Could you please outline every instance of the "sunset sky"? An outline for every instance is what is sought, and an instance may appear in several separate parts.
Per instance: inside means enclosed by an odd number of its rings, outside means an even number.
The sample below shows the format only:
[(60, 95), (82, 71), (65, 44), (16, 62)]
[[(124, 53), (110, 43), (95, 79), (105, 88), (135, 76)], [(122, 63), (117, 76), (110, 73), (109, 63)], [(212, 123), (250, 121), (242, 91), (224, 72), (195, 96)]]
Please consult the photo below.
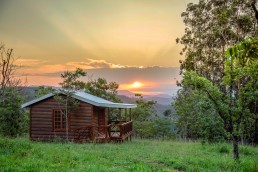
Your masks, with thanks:
[(61, 72), (68, 70), (73, 70), (77, 67), (81, 67), (88, 72), (88, 76), (85, 80), (89, 78), (105, 77), (109, 81), (114, 81), (120, 84), (120, 89), (149, 94), (158, 94), (162, 93), (171, 94), (177, 89), (175, 85), (176, 80), (181, 78), (178, 74), (179, 60), (184, 58), (179, 55), (181, 47), (175, 43), (175, 39), (184, 33), (184, 25), (181, 17), (181, 12), (185, 11), (187, 3), (192, 2), (197, 4), (198, 0), (91, 0), (73, 1), (67, 0), (63, 1), (41, 0), (0, 0), (0, 42), (5, 44), (7, 48), (13, 48), (16, 57), (20, 57), (17, 62), (22, 66), (22, 73), (27, 76), (27, 85), (50, 85), (57, 86), (60, 81), (59, 76)]

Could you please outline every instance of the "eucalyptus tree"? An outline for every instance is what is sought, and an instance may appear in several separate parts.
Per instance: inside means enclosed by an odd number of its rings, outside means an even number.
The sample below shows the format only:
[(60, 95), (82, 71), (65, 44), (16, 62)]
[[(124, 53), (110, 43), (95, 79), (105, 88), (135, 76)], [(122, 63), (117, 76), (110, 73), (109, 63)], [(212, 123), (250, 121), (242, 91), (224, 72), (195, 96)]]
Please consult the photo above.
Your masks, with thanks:
[(21, 85), (21, 80), (16, 76), (17, 74), (18, 67), (15, 63), (16, 58), (13, 55), (13, 49), (9, 49), (5, 48), (5, 45), (0, 45), (0, 98), (3, 99), (4, 99), (4, 92), (10, 89), (7, 88), (13, 87), (15, 88)]
[[(228, 48), (242, 41), (249, 42), (244, 40), (247, 36), (258, 37), (257, 9), (257, 0), (200, 0), (197, 4), (189, 3), (185, 12), (181, 13), (186, 26), (185, 33), (182, 37), (177, 39), (177, 42), (184, 46), (180, 54), (185, 55), (185, 60), (180, 61), (181, 75), (188, 71), (194, 71), (199, 75), (209, 80), (212, 84), (217, 86), (223, 95), (223, 97), (228, 97), (228, 85), (225, 84), (225, 80), (228, 68), (228, 54), (226, 52)], [(248, 139), (257, 144), (257, 126), (257, 122), (254, 118), (246, 118), (241, 124), (241, 128), (247, 128), (241, 132), (244, 139)], [(257, 108), (257, 100), (253, 100), (248, 106), (248, 110), (253, 112), (254, 115)], [(189, 91), (189, 94), (192, 94), (191, 89), (179, 82), (179, 85), (183, 86), (184, 91)], [(231, 91), (234, 94), (239, 92), (236, 86), (232, 86)], [(228, 121), (223, 119), (225, 128), (229, 130), (229, 126)], [(195, 99), (197, 105), (198, 101), (203, 101), (200, 99)], [(194, 109), (195, 105), (193, 103), (190, 109)], [(180, 106), (183, 108), (186, 104), (182, 103)], [(235, 98), (233, 94), (231, 99)], [(181, 101), (183, 100), (181, 93)], [(187, 97), (183, 98), (187, 101)]]
[(26, 125), (26, 116), (25, 112), (21, 110), (21, 105), (23, 101), (23, 99), (20, 95), (18, 88), (22, 84), (21, 80), (17, 77), (18, 67), (15, 63), (16, 58), (13, 55), (13, 49), (5, 48), (5, 46), (4, 45), (0, 45), (0, 132), (2, 135), (11, 136), (13, 137), (18, 135), (22, 133), (23, 129), (29, 125)]
[(96, 79), (92, 79), (85, 83), (85, 91), (93, 95), (109, 100), (115, 102), (121, 102), (121, 101), (117, 96), (117, 89), (119, 88), (119, 84), (118, 84), (115, 82), (109, 82), (104, 78), (98, 78)]
[(181, 61), (181, 72), (192, 70), (208, 79), (214, 83), (218, 83), (219, 84), (224, 74), (224, 63), (226, 59), (224, 52), (231, 46), (239, 42), (243, 41), (246, 36), (258, 36), (258, 31), (257, 24), (253, 7), (254, 0), (200, 0), (198, 4), (188, 3), (186, 11), (181, 14), (181, 15), (186, 26), (185, 33), (182, 37), (177, 39), (177, 43), (181, 43), (184, 47), (182, 50), (181, 54), (185, 54), (185, 60)]
[(248, 120), (252, 122), (257, 131), (258, 112), (250, 110), (252, 103), (258, 101), (258, 90), (257, 92), (258, 84), (258, 38), (246, 38), (244, 41), (228, 49), (225, 56), (226, 56), (224, 68), (225, 68), (224, 75), (221, 84), (227, 89), (221, 90), (218, 84), (215, 84), (206, 78), (199, 75), (195, 72), (191, 71), (189, 72), (185, 72), (182, 82), (182, 86), (185, 88), (189, 88), (200, 91), (200, 93), (205, 93), (209, 99), (213, 102), (217, 112), (224, 121), (226, 131), (228, 132), (230, 137), (233, 142), (233, 150), (235, 159), (239, 159), (239, 155), (238, 148), (239, 137), (245, 128), (242, 127), (244, 122)]
[(60, 111), (62, 112), (61, 114), (65, 116), (66, 132), (66, 138), (68, 141), (69, 134), (68, 129), (68, 115), (79, 107), (79, 102), (73, 97), (76, 91), (84, 88), (85, 87), (85, 83), (84, 82), (80, 80), (80, 78), (86, 76), (86, 72), (81, 69), (82, 68), (77, 68), (76, 71), (72, 72), (67, 71), (61, 74), (61, 78), (64, 80), (58, 84), (62, 87), (61, 88), (58, 92), (56, 92), (55, 98), (59, 104), (60, 105), (60, 109), (65, 108), (65, 109)]
[(178, 135), (182, 138), (186, 140), (193, 140), (200, 139), (204, 141), (212, 142), (216, 142), (223, 141), (226, 137), (226, 133), (224, 128), (223, 121), (216, 111), (216, 108), (211, 100), (207, 96), (206, 94), (198, 90), (196, 90), (195, 86), (187, 87), (183, 84), (184, 88), (179, 91), (177, 95), (176, 100), (173, 104), (176, 110), (176, 118), (173, 119), (176, 125), (176, 130)]

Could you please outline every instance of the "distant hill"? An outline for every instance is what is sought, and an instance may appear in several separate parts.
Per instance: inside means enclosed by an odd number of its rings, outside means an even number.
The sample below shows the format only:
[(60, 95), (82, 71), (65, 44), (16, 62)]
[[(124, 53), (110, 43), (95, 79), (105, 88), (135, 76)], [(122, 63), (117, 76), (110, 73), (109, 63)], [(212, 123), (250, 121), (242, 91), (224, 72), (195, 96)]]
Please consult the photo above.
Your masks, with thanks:
[(129, 97), (135, 97), (135, 93), (132, 92), (127, 90), (118, 90), (117, 93), (118, 91), (118, 95), (123, 95)]
[(35, 99), (34, 90), (38, 87), (34, 86), (29, 86), (31, 87), (19, 87), (19, 89), (18, 89), (20, 93), (23, 97), (24, 98), (24, 102), (25, 102)]
[[(156, 95), (152, 96), (148, 95), (143, 95), (143, 99), (147, 101), (151, 101), (152, 100), (157, 102), (153, 107), (153, 108), (157, 113), (160, 117), (164, 117), (163, 112), (168, 109), (171, 109), (172, 113), (174, 111), (173, 107), (171, 105), (173, 99), (168, 97), (170, 95), (165, 95), (164, 97), (159, 97), (161, 95)], [(122, 100), (125, 103), (136, 103), (134, 102), (138, 99), (133, 95), (135, 94), (129, 91), (123, 90), (122, 94), (123, 93), (126, 93), (126, 95), (121, 95), (120, 96), (121, 92), (118, 92), (118, 98)], [(127, 96), (128, 95), (130, 96)]]
[[(159, 104), (164, 105), (171, 105), (171, 103), (173, 99), (173, 97), (167, 94), (159, 94), (157, 95), (142, 95), (144, 100), (150, 101), (151, 100), (155, 101)], [(118, 97), (122, 97), (120, 99), (124, 100), (125, 102), (127, 101), (131, 101), (134, 100), (135, 96), (135, 93), (131, 92), (127, 90), (118, 90)], [(127, 102), (127, 103), (131, 103), (129, 102)], [(131, 100), (128, 99), (130, 98)], [(127, 97), (124, 97), (125, 96)]]

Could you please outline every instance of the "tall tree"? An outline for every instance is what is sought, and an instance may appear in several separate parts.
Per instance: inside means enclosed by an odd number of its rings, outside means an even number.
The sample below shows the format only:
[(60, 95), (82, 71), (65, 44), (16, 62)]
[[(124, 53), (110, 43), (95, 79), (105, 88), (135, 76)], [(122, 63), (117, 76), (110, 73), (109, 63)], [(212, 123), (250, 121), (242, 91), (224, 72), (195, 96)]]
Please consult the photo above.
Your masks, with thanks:
[(5, 92), (3, 94), (4, 99), (0, 99), (0, 134), (6, 136), (15, 137), (21, 135), (24, 131), (28, 129), (28, 123), (26, 123), (27, 120), (25, 111), (21, 111), (21, 105), (23, 101), (23, 97), (19, 95), (19, 93), (15, 87), (7, 87), (9, 88), (5, 88)]
[(6, 50), (5, 45), (0, 45), (0, 95), (2, 99), (4, 98), (3, 96), (5, 91), (7, 90), (9, 90), (5, 88), (12, 87), (16, 87), (20, 85), (22, 81), (15, 76), (15, 72), (17, 72), (18, 67), (14, 63), (16, 59), (13, 56), (13, 49), (7, 49)]
[(85, 91), (93, 95), (109, 100), (115, 102), (121, 102), (121, 101), (117, 96), (117, 90), (119, 87), (119, 85), (115, 82), (106, 82), (108, 81), (104, 78), (98, 78), (98, 79), (87, 81), (89, 82), (85, 83)]
[(173, 106), (175, 107), (177, 116), (174, 120), (177, 128), (177, 132), (180, 136), (186, 140), (191, 139), (201, 139), (205, 141), (212, 142), (217, 142), (225, 139), (226, 133), (224, 128), (223, 121), (216, 111), (216, 108), (211, 100), (203, 93), (198, 90), (196, 90), (193, 85), (193, 88), (189, 87), (184, 87), (179, 91)]
[(185, 61), (180, 61), (181, 65), (181, 72), (193, 70), (197, 73), (215, 83), (219, 84), (224, 74), (224, 63), (226, 59), (224, 52), (231, 46), (239, 42), (243, 41), (246, 36), (257, 36), (258, 34), (257, 24), (252, 6), (253, 0), (200, 0), (198, 4), (188, 3), (186, 11), (181, 14), (181, 15), (186, 26), (185, 33), (182, 37), (176, 41), (184, 46), (182, 50), (181, 54), (185, 54)]
[(13, 49), (6, 49), (4, 45), (0, 45), (0, 132), (4, 135), (11, 136), (13, 137), (18, 135), (22, 133), (23, 129), (27, 126), (24, 122), (26, 119), (25, 113), (20, 108), (23, 100), (18, 91), (18, 86), (22, 85), (21, 84), (21, 80), (17, 78), (16, 73), (17, 75), (17, 66), (15, 63), (16, 58), (13, 55)]
[[(233, 142), (234, 158), (239, 160), (239, 156), (238, 147), (239, 137), (242, 132), (243, 128), (242, 129), (243, 122), (250, 119), (257, 122), (257, 117), (258, 113), (250, 111), (249, 105), (253, 102), (258, 102), (258, 90), (257, 92), (258, 84), (258, 38), (246, 38), (244, 41), (227, 50), (224, 68), (225, 68), (224, 77), (222, 78), (223, 82), (221, 83), (226, 89), (225, 91), (221, 89), (206, 78), (200, 76), (194, 72), (185, 72), (182, 82), (182, 86), (185, 88), (190, 88), (198, 90), (203, 93), (205, 93), (208, 97), (213, 103), (218, 113), (223, 120), (227, 131), (230, 135)], [(257, 127), (257, 123), (253, 124)]]
[[(63, 114), (60, 114), (65, 116), (66, 126), (66, 138), (68, 141), (69, 135), (69, 131), (68, 133), (69, 128), (68, 120), (68, 115), (79, 107), (79, 102), (74, 98), (73, 98), (75, 91), (83, 89), (85, 87), (85, 83), (83, 81), (79, 80), (80, 78), (81, 77), (86, 76), (86, 72), (79, 68), (77, 68), (76, 71), (72, 72), (67, 71), (60, 75), (63, 80), (61, 83), (59, 83), (61, 87), (62, 87), (60, 91), (56, 93), (55, 98), (60, 104), (60, 109), (62, 113)], [(64, 107), (64, 110), (61, 109)]]
[[(246, 42), (240, 45), (248, 44), (248, 40), (244, 40), (247, 36), (258, 37), (257, 21), (256, 16), (257, 14), (256, 1), (252, 0), (200, 0), (197, 4), (189, 3), (186, 10), (182, 15), (186, 26), (185, 33), (177, 42), (185, 46), (183, 47), (181, 54), (185, 54), (186, 59), (184, 61), (180, 61), (181, 65), (181, 73), (188, 71), (194, 71), (199, 75), (211, 82), (211, 86), (217, 86), (224, 101), (225, 99), (224, 105), (227, 105), (226, 112), (218, 111), (219, 114), (224, 122), (225, 129), (231, 133), (231, 137), (235, 144), (235, 150), (238, 144), (239, 135), (235, 133), (234, 125), (236, 114), (242, 114), (239, 112), (235, 114), (236, 107), (245, 107), (239, 104), (244, 103), (249, 107), (248, 109), (244, 108), (245, 119), (242, 121), (242, 115), (240, 115), (239, 128), (244, 128), (249, 121), (253, 121), (250, 116), (246, 111), (251, 111), (251, 105), (253, 110), (257, 108), (256, 100), (254, 100), (247, 105), (243, 99), (239, 99), (240, 94), (243, 98), (242, 84), (245, 85), (241, 79), (237, 85), (235, 82), (236, 77), (235, 64), (237, 62), (231, 63), (226, 52), (228, 48), (242, 41)], [(256, 125), (254, 121), (250, 130), (256, 130)], [(181, 83), (184, 88), (191, 87), (185, 83)], [(243, 72), (241, 66), (237, 66), (238, 70)], [(239, 154), (235, 151), (235, 157), (237, 159)], [(207, 92), (207, 96), (211, 99), (212, 97)], [(237, 129), (239, 133), (241, 129)], [(242, 52), (243, 49), (238, 52)], [(248, 115), (250, 118), (246, 118)]]

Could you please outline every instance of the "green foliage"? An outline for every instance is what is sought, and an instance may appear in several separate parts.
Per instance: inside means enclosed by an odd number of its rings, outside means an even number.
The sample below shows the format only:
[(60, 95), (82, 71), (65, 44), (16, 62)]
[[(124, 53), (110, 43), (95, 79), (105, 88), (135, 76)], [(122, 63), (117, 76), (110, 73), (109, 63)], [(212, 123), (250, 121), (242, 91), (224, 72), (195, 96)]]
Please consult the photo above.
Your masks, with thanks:
[(157, 104), (156, 103), (155, 101), (145, 101), (141, 95), (139, 95), (137, 100), (136, 101), (137, 107), (132, 110), (132, 115), (134, 120), (140, 121), (144, 121), (149, 119), (152, 118), (156, 117), (157, 115), (154, 109), (153, 110), (153, 105)]
[(253, 0), (249, 0), (241, 1), (237, 0), (217, 1), (200, 0), (197, 4), (189, 3), (185, 11), (181, 15), (186, 26), (185, 33), (182, 37), (177, 39), (177, 43), (184, 45), (181, 54), (185, 53), (185, 61), (180, 61), (181, 65), (181, 72), (193, 70), (198, 74), (206, 78), (214, 83), (220, 83), (223, 76), (225, 57), (224, 52), (231, 46), (244, 40), (245, 36), (251, 36), (255, 37), (258, 36), (254, 12), (251, 6)]
[(225, 103), (229, 104), (232, 115), (232, 120), (234, 125), (233, 131), (238, 135), (242, 135), (243, 138), (252, 140), (253, 143), (258, 143), (258, 112), (256, 111), (258, 98), (257, 90), (258, 86), (258, 39), (256, 38), (247, 37), (244, 41), (228, 49), (226, 53), (227, 57), (225, 64), (225, 75), (223, 78), (223, 84), (229, 88), (225, 90), (230, 100)]
[(219, 148), (219, 152), (222, 153), (229, 153), (230, 151), (229, 147), (227, 146), (229, 145), (221, 145)]
[(169, 119), (158, 117), (160, 118), (156, 118), (153, 122), (154, 128), (155, 129), (153, 135), (157, 138), (167, 138), (165, 137), (169, 138), (173, 137), (175, 135), (172, 121), (168, 120)]
[(0, 45), (0, 101), (0, 135), (8, 136), (13, 137), (23, 134), (24, 131), (28, 129), (27, 117), (26, 116), (27, 114), (20, 109), (23, 100), (18, 91), (18, 86), (20, 86), (21, 82), (22, 81), (18, 78), (17, 80), (16, 71), (18, 68), (14, 61), (16, 60), (13, 56), (13, 49), (6, 49), (4, 45)]
[(216, 108), (212, 102), (203, 92), (198, 91), (190, 89), (184, 89), (179, 92), (176, 100), (174, 104), (176, 111), (177, 115), (174, 121), (177, 127), (177, 131), (183, 139), (203, 139), (204, 141), (215, 142), (222, 141), (225, 137), (225, 132), (222, 120), (216, 111)]
[(80, 78), (81, 77), (86, 76), (86, 72), (79, 68), (77, 68), (76, 71), (72, 72), (67, 71), (60, 75), (63, 80), (61, 83), (59, 83), (62, 88), (56, 93), (55, 98), (60, 105), (60, 110), (62, 110), (64, 117), (65, 115), (66, 123), (66, 140), (68, 140), (68, 114), (69, 114), (74, 111), (79, 107), (79, 101), (78, 101), (73, 97), (75, 92), (76, 91), (84, 88), (85, 87), (85, 83), (84, 82), (79, 80)]
[(173, 138), (175, 134), (174, 134), (172, 122), (168, 120), (163, 118), (158, 117), (151, 120), (141, 121), (135, 121), (134, 120), (133, 127), (135, 134), (133, 134), (137, 137), (144, 138), (155, 138), (168, 139)]
[(121, 144), (112, 143), (108, 144), (99, 144), (89, 143), (85, 144), (61, 143), (53, 143), (31, 142), (23, 138), (12, 139), (0, 138), (0, 167), (1, 171), (87, 171), (164, 171), (210, 171), (214, 172), (221, 171), (229, 172), (234, 171), (248, 171), (257, 172), (258, 152), (257, 147), (244, 146), (239, 149), (248, 150), (251, 154), (240, 153), (242, 157), (241, 161), (235, 161), (226, 153), (220, 153), (219, 149), (222, 147), (229, 149), (230, 145), (224, 143), (220, 144), (207, 144), (203, 145), (198, 142), (178, 142), (151, 140), (134, 140), (131, 142), (125, 142)]
[(117, 90), (119, 86), (116, 82), (110, 82), (108, 83), (105, 78), (98, 78), (98, 79), (90, 81), (89, 81), (85, 84), (85, 88), (86, 92), (90, 93), (91, 94), (105, 99), (108, 100), (115, 102), (121, 102), (121, 100), (117, 98)]
[(61, 74), (61, 77), (63, 80), (64, 81), (58, 84), (62, 87), (63, 90), (68, 91), (80, 90), (80, 89), (84, 88), (85, 84), (83, 81), (79, 80), (80, 77), (86, 76), (87, 73), (80, 68), (77, 68), (76, 71), (72, 72), (67, 71)]
[(147, 101), (143, 100), (143, 98), (141, 94), (137, 94), (138, 99), (136, 101), (137, 107), (133, 109), (132, 110), (132, 115), (134, 122), (134, 128), (133, 126), (134, 131), (134, 135), (140, 137), (145, 138), (149, 138), (153, 137), (154, 133), (154, 128), (153, 124), (152, 119), (157, 116), (156, 112), (154, 111), (152, 106), (156, 103), (153, 101)]
[(154, 136), (155, 129), (152, 121), (134, 121), (133, 126), (134, 131), (134, 135), (137, 137), (144, 138), (153, 138)]
[(168, 109), (164, 111), (163, 114), (165, 117), (170, 117), (172, 114), (172, 110), (170, 109)]
[[(60, 91), (56, 93), (55, 98), (61, 105), (61, 107), (64, 107), (66, 112), (66, 117), (68, 112), (69, 113), (70, 113), (78, 108), (79, 104), (79, 103), (73, 96), (75, 92), (75, 91), (83, 89), (85, 87), (85, 83), (84, 82), (79, 80), (80, 78), (81, 77), (86, 76), (86, 72), (79, 68), (77, 68), (76, 71), (72, 72), (67, 71), (62, 74), (61, 73), (61, 78), (64, 80), (60, 83), (61, 89)], [(62, 94), (64, 95), (66, 96), (62, 96)]]
[[(223, 86), (224, 89), (220, 89), (218, 85), (214, 85), (211, 81), (206, 78), (200, 76), (194, 72), (185, 72), (183, 78), (182, 85), (184, 89), (190, 89), (197, 90), (198, 93), (204, 93), (213, 104), (217, 112), (223, 120), (225, 128), (230, 134), (230, 136), (234, 143), (236, 146), (238, 143), (239, 137), (240, 135), (245, 136), (246, 130), (245, 126), (249, 121), (253, 127), (250, 128), (255, 128), (254, 134), (255, 135), (251, 137), (257, 138), (257, 130), (256, 128), (258, 119), (256, 111), (252, 112), (250, 108), (250, 104), (258, 101), (257, 91), (258, 85), (258, 76), (257, 78), (258, 70), (257, 66), (258, 62), (258, 38), (251, 38), (247, 37), (244, 41), (238, 44), (231, 48), (230, 47), (226, 53), (227, 55), (224, 68), (225, 68), (224, 76), (221, 83), (219, 85)], [(238, 149), (235, 145), (234, 150), (235, 159), (238, 159)], [(252, 133), (251, 130), (247, 130), (247, 133)], [(200, 99), (199, 102), (204, 100)], [(250, 127), (250, 123), (248, 124)]]
[(136, 99), (137, 108), (132, 109), (132, 113), (134, 124), (133, 122), (134, 128), (133, 126), (134, 131), (134, 135), (141, 138), (163, 138), (167, 137), (167, 138), (171, 137), (174, 133), (173, 132), (172, 122), (168, 119), (163, 118), (159, 117), (153, 107), (156, 103), (155, 101), (145, 101), (142, 96), (141, 94), (136, 94), (137, 100)]
[(19, 94), (16, 88), (9, 87), (5, 89), (4, 93), (1, 97), (0, 102), (0, 134), (6, 136), (15, 137), (22, 134), (27, 131), (28, 131), (28, 113), (25, 113), (27, 112), (21, 110), (21, 106), (23, 99)]
[(38, 98), (45, 95), (50, 93), (54, 93), (56, 91), (53, 87), (47, 86), (41, 86), (37, 87), (34, 91), (34, 95), (37, 99)]
[[(185, 45), (181, 53), (186, 55), (185, 61), (180, 61), (181, 65), (181, 72), (192, 71), (212, 82), (205, 81), (197, 77), (193, 84), (196, 84), (195, 88), (206, 92), (216, 106), (217, 111), (225, 122), (225, 126), (227, 130), (235, 130), (229, 121), (239, 121), (237, 134), (241, 133), (246, 140), (253, 142), (258, 143), (257, 130), (257, 112), (255, 112), (257, 108), (257, 89), (255, 76), (249, 81), (250, 77), (247, 77), (250, 70), (255, 70), (255, 59), (257, 59), (257, 42), (255, 38), (250, 38), (250, 36), (257, 37), (258, 35), (256, 25), (257, 21), (255, 17), (255, 12), (254, 7), (255, 1), (251, 0), (241, 1), (237, 0), (217, 1), (208, 1), (200, 0), (197, 4), (189, 3), (185, 12), (181, 13), (186, 26), (185, 33), (181, 39), (177, 39), (177, 43)], [(244, 128), (248, 128), (248, 132), (244, 133)], [(210, 95), (209, 91), (216, 91)], [(223, 102), (217, 100), (223, 98)], [(235, 117), (231, 119), (233, 112)], [(186, 82), (181, 85), (188, 85)], [(252, 123), (251, 127), (247, 124)], [(241, 119), (245, 116), (245, 120)], [(218, 87), (215, 90), (214, 86)]]

